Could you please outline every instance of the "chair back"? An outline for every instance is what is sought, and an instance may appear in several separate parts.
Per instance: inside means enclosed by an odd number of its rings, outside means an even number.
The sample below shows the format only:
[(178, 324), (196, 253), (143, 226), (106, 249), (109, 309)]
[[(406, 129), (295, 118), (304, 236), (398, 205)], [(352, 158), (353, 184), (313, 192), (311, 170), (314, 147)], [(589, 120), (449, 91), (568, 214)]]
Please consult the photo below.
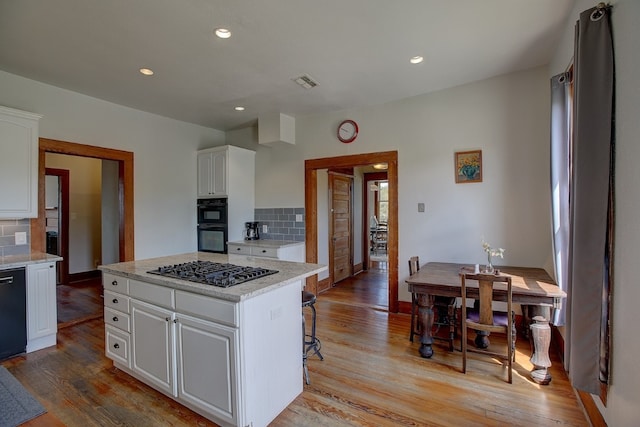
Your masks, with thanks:
[(472, 274), (471, 273), (461, 274), (461, 291), (462, 307), (466, 307), (466, 299), (468, 295), (468, 291), (467, 280), (476, 280), (478, 283), (478, 302), (479, 318), (477, 323), (484, 325), (494, 325), (494, 312), (492, 306), (492, 301), (499, 300), (505, 301), (502, 298), (496, 299), (494, 295), (497, 291), (506, 295), (507, 309), (507, 313), (512, 313), (512, 282), (510, 276), (506, 276), (482, 273)]
[(408, 259), (409, 270), (409, 274), (412, 275), (416, 273), (420, 268), (419, 257), (417, 256), (413, 256)]
[[(485, 273), (471, 274), (461, 273), (462, 325), (462, 350), (463, 356), (462, 371), (466, 373), (467, 357), (467, 352), (471, 351), (505, 359), (508, 365), (508, 382), (512, 384), (512, 368), (515, 351), (515, 334), (514, 317), (512, 309), (512, 282), (510, 276), (497, 275)], [(490, 333), (497, 332), (507, 334), (507, 353), (498, 353), (488, 348), (488, 342), (478, 348), (468, 347), (467, 338), (469, 328), (477, 332), (482, 331)], [(475, 280), (478, 284), (477, 300), (478, 304), (478, 310), (467, 311), (466, 299), (471, 292), (467, 284), (467, 280)], [(493, 300), (503, 300), (506, 291), (507, 312), (494, 312), (492, 305)], [(501, 293), (500, 298), (496, 298), (497, 293)], [(475, 291), (472, 296), (476, 298)], [(489, 334), (484, 334), (485, 338)], [(482, 337), (478, 335), (476, 339)]]

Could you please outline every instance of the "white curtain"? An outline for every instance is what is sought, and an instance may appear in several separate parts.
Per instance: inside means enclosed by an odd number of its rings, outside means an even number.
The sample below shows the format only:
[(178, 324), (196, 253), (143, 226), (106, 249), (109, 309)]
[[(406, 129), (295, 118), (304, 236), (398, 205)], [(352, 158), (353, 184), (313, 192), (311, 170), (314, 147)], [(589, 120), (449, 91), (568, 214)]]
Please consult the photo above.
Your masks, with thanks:
[[(571, 115), (572, 111), (571, 104), (571, 73), (567, 72), (554, 76), (551, 80), (551, 180), (553, 244), (556, 282), (560, 288), (566, 292), (569, 268), (568, 263), (569, 233), (569, 199), (570, 175)], [(567, 300), (563, 300), (561, 309), (555, 310), (553, 321), (555, 326), (565, 326)], [(569, 350), (565, 349), (566, 357)], [(569, 358), (565, 357), (565, 363)]]

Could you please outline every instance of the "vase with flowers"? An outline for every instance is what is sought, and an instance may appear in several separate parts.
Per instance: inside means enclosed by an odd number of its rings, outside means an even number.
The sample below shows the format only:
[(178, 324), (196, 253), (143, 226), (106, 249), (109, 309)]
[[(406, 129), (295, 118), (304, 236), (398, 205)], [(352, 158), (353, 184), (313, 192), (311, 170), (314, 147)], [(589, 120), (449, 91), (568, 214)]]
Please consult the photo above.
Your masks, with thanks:
[(495, 270), (492, 263), (492, 256), (498, 256), (503, 259), (504, 251), (506, 251), (502, 248), (492, 248), (489, 243), (483, 240), (482, 244), (483, 250), (487, 253), (488, 261), (485, 270), (486, 273), (494, 273)]

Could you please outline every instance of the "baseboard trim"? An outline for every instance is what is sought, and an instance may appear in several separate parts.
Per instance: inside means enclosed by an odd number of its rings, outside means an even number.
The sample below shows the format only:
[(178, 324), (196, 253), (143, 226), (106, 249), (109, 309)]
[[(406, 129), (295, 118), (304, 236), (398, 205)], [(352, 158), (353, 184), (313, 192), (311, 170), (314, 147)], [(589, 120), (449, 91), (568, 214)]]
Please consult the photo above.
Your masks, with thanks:
[(68, 279), (69, 284), (73, 284), (75, 282), (79, 282), (89, 280), (93, 280), (100, 277), (101, 273), (100, 270), (93, 270), (89, 271), (82, 272), (69, 274)]
[(607, 423), (604, 419), (591, 394), (580, 390), (576, 390), (577, 395), (581, 402), (584, 408), (587, 417), (591, 423), (591, 427), (607, 427)]

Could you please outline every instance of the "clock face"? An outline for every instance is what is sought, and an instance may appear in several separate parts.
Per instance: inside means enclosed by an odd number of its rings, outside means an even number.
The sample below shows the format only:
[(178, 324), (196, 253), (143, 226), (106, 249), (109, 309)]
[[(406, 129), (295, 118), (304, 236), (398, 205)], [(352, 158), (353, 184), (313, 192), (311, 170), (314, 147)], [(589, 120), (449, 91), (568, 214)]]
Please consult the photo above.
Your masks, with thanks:
[(337, 132), (337, 136), (340, 141), (344, 143), (349, 143), (355, 140), (357, 136), (358, 132), (358, 126), (356, 122), (352, 120), (344, 120), (338, 127)]

